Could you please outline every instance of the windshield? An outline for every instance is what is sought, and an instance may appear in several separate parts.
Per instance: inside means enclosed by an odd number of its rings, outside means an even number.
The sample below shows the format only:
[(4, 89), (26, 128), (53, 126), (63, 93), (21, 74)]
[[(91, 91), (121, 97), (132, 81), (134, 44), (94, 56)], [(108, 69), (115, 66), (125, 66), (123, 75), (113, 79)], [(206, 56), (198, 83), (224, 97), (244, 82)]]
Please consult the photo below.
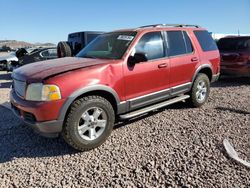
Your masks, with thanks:
[(244, 37), (246, 38), (224, 38), (219, 40), (217, 45), (218, 45), (219, 50), (224, 51), (228, 51), (241, 50), (250, 48), (250, 38)]
[(108, 33), (100, 35), (84, 48), (76, 55), (76, 57), (89, 58), (111, 59), (121, 59), (124, 54), (133, 40), (136, 34), (136, 32), (114, 32), (112, 33)]

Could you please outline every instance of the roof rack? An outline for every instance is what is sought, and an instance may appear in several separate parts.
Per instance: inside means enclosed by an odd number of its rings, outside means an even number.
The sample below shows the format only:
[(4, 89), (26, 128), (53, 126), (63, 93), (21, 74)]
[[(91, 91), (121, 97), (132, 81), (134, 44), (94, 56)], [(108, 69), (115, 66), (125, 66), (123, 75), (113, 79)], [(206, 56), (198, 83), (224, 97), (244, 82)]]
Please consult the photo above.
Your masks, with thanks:
[(200, 28), (200, 26), (199, 25), (195, 25), (181, 24), (154, 24), (152, 25), (147, 25), (139, 27), (140, 28), (155, 27), (191, 27)]

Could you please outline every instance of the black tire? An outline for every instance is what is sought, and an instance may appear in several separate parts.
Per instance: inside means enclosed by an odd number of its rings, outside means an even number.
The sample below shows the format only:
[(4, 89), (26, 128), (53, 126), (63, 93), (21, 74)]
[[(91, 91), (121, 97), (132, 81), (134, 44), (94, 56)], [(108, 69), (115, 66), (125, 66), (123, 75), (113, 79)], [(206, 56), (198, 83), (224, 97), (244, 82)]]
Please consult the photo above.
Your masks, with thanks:
[[(106, 140), (111, 133), (114, 125), (115, 118), (115, 114), (112, 106), (109, 101), (99, 96), (87, 96), (74, 101), (66, 118), (62, 133), (64, 140), (71, 146), (76, 149), (81, 151), (85, 151), (90, 150), (99, 146)], [(98, 137), (93, 140), (86, 139), (82, 137), (91, 138), (88, 136), (90, 133), (90, 129), (95, 129), (95, 131), (100, 127), (93, 128), (90, 127), (91, 125), (86, 126), (85, 124), (90, 122), (90, 119), (85, 121), (83, 115), (87, 113), (90, 118), (89, 112), (92, 108), (96, 108), (102, 110), (101, 116), (105, 115), (106, 119), (106, 124), (104, 128), (100, 128), (99, 131), (101, 130), (102, 132)], [(88, 130), (85, 130), (86, 135), (80, 133), (79, 129), (81, 122), (85, 122), (81, 125), (87, 127)], [(93, 111), (92, 118), (95, 116)], [(96, 137), (98, 130), (95, 135)]]
[(66, 57), (71, 57), (72, 55), (72, 51), (68, 43), (64, 41), (62, 41), (58, 43), (57, 48), (57, 54), (59, 58)]
[[(190, 96), (189, 103), (194, 107), (199, 107), (203, 105), (208, 99), (210, 91), (210, 83), (209, 79), (207, 75), (203, 73), (199, 73), (195, 79), (193, 85), (189, 94), (190, 94)], [(199, 89), (200, 87), (201, 89), (201, 83), (204, 83), (204, 87), (203, 90)], [(206, 89), (206, 93), (205, 91), (204, 89)]]

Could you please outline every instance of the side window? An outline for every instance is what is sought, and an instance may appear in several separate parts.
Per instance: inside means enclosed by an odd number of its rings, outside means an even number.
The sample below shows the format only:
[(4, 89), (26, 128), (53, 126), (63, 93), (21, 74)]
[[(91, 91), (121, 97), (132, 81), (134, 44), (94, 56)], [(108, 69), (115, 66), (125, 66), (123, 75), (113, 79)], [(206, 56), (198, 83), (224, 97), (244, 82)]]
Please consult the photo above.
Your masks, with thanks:
[(188, 53), (192, 53), (193, 51), (193, 46), (191, 41), (189, 37), (185, 31), (183, 33), (186, 45), (186, 52)]
[(45, 50), (40, 53), (42, 57), (48, 57), (49, 55), (49, 54), (48, 50)]
[(182, 32), (183, 31), (169, 31), (167, 32), (168, 48), (168, 55), (171, 56), (175, 56), (179, 55), (186, 54), (186, 47), (184, 39)]
[(209, 51), (218, 50), (218, 49), (215, 42), (214, 41), (209, 33), (205, 30), (200, 30), (198, 31), (194, 31), (194, 33), (199, 42), (200, 45), (203, 51)]
[(165, 56), (164, 51), (163, 42), (162, 37), (160, 32), (150, 32), (152, 33), (148, 33), (143, 36), (142, 37), (139, 41), (135, 47), (135, 53), (142, 52), (140, 53), (145, 53), (147, 56), (148, 60), (156, 59), (161, 58)]
[(57, 57), (57, 50), (55, 49), (49, 49), (48, 52), (49, 56), (52, 57)]

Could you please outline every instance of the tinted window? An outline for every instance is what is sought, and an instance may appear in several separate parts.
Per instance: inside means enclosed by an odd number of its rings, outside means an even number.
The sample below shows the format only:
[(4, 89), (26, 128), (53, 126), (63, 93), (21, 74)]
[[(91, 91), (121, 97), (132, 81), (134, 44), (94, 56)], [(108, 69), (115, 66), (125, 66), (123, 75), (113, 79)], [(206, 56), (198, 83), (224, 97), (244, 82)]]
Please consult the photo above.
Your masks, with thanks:
[(183, 31), (169, 31), (167, 32), (168, 44), (168, 52), (169, 56), (175, 56), (177, 55), (186, 54), (186, 47), (184, 39), (182, 32)]
[(91, 42), (93, 40), (99, 35), (101, 34), (87, 34), (87, 44)]
[(208, 32), (204, 30), (205, 31), (194, 31), (194, 33), (199, 42), (200, 45), (203, 51), (210, 51), (217, 50), (217, 47), (214, 41), (211, 36)]
[(55, 49), (47, 49), (49, 50), (45, 50), (41, 52), (41, 56), (44, 57), (57, 57), (57, 50)]
[(186, 46), (186, 52), (188, 53), (192, 53), (193, 51), (193, 47), (190, 39), (186, 32), (183, 32), (185, 40)]
[(164, 54), (164, 50), (162, 37), (160, 32), (151, 32), (153, 33), (148, 33), (146, 34), (140, 39), (135, 48), (135, 53), (139, 52), (144, 53), (147, 55), (148, 60), (156, 59), (161, 58), (165, 56)]
[(41, 54), (42, 57), (48, 57), (49, 55), (49, 54), (48, 50), (44, 50), (46, 51), (42, 51)]
[(239, 50), (246, 49), (250, 48), (250, 38), (244, 38), (238, 37), (240, 38), (236, 37), (238, 38), (223, 38), (218, 41), (218, 46), (219, 50), (224, 51), (228, 51)]

